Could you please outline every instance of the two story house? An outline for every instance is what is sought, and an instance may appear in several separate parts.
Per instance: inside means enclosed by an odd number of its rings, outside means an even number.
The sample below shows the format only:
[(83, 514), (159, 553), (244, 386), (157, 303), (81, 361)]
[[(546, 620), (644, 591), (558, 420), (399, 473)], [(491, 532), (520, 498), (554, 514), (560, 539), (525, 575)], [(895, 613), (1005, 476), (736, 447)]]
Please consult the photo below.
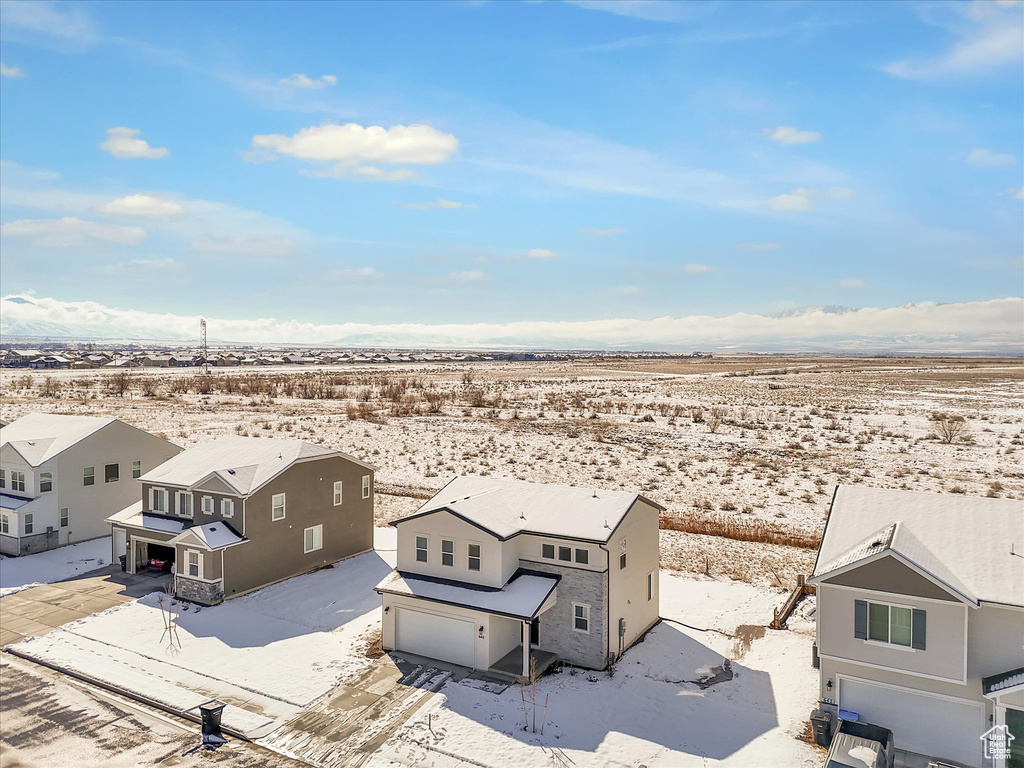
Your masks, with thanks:
[(382, 596), (384, 648), (516, 676), (529, 674), (531, 657), (541, 671), (557, 659), (585, 668), (604, 669), (659, 620), (659, 516), (662, 506), (635, 493), (578, 488), (469, 476), (457, 477), (411, 515), (391, 523), (397, 528), (397, 568), (374, 589)]
[(109, 535), (107, 516), (131, 502), (138, 492), (134, 480), (181, 451), (181, 447), (114, 418), (33, 413), (0, 427), (0, 554), (22, 555)]
[(126, 569), (134, 574), (155, 565), (173, 567), (175, 594), (183, 599), (209, 605), (373, 549), (373, 467), (338, 450), (297, 440), (228, 436), (188, 449), (141, 477), (136, 502), (109, 518), (115, 556), (126, 555)]
[(892, 729), (897, 747), (935, 758), (943, 758), (971, 766), (983, 765), (983, 734), (993, 727), (1007, 726), (1017, 739), (1024, 739), (1024, 503), (1014, 500), (839, 486), (834, 495), (811, 582), (817, 585), (817, 653), (820, 660), (820, 694), (822, 708)]

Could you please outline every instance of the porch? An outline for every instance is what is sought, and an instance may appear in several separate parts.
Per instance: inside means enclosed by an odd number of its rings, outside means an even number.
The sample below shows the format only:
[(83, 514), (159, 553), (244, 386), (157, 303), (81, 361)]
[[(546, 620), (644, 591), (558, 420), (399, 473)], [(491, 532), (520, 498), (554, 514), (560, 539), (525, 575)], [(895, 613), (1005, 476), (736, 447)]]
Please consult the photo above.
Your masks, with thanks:
[[(493, 664), (487, 672), (504, 677), (509, 677), (513, 680), (523, 677), (524, 661), (524, 650), (521, 643)], [(527, 669), (531, 663), (535, 665), (535, 673), (539, 677), (558, 660), (557, 654), (537, 648), (530, 647), (529, 660), (526, 664)]]

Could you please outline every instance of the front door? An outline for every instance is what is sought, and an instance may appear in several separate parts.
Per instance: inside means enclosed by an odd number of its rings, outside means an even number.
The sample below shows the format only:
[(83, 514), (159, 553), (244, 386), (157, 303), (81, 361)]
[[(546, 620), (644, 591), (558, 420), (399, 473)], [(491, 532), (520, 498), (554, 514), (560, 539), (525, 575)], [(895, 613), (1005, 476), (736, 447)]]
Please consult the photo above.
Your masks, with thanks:
[(539, 617), (532, 620), (530, 630), (530, 644), (535, 647), (539, 645), (539, 639), (540, 635), (539, 630)]

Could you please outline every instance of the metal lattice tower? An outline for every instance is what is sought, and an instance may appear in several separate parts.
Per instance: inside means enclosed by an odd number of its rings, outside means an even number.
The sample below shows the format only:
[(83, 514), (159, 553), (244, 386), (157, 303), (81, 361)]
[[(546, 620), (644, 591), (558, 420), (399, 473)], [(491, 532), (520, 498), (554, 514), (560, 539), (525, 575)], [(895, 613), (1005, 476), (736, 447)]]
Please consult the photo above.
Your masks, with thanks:
[(200, 318), (200, 330), (203, 361), (203, 375), (209, 375), (207, 340), (207, 324), (205, 318)]

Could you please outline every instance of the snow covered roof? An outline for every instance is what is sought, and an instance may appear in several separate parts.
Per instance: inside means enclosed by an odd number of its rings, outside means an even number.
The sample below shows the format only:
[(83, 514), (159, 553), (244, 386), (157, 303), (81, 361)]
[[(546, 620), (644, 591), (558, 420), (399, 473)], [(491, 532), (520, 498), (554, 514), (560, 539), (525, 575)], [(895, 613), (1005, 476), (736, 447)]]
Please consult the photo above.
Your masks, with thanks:
[(141, 500), (106, 518), (107, 522), (119, 524), (156, 532), (178, 534), (187, 529), (189, 521), (184, 519), (178, 519), (142, 512), (143, 504)]
[(982, 679), (984, 695), (1006, 692), (1012, 689), (1024, 686), (1024, 666), (1004, 673), (987, 677)]
[(478, 610), (488, 613), (528, 620), (534, 618), (551, 595), (560, 580), (559, 576), (532, 572), (521, 569), (500, 589), (490, 588), (394, 571), (374, 588), (378, 593), (394, 594)]
[(209, 550), (216, 550), (247, 541), (233, 530), (229, 524), (222, 521), (187, 528), (170, 543), (177, 543), (183, 540), (188, 536), (193, 536)]
[(976, 605), (978, 600), (1024, 607), (1024, 501), (904, 491), (854, 486), (838, 486), (833, 500), (813, 574), (815, 580), (881, 552), (892, 552), (911, 562), (938, 582)]
[(33, 500), (31, 499), (26, 499), (13, 496), (6, 494), (0, 494), (0, 508), (11, 511), (14, 511), (18, 509)]
[(18, 452), (30, 466), (37, 467), (55, 456), (117, 420), (112, 418), (70, 415), (57, 415), (32, 412), (0, 428), (0, 446), (8, 444)]
[(438, 511), (447, 511), (493, 534), (503, 540), (522, 533), (556, 536), (600, 542), (607, 542), (617, 526), (636, 501), (643, 501), (660, 510), (665, 508), (634, 492), (600, 490), (471, 476), (457, 476), (411, 515), (392, 522), (392, 526)]
[(332, 456), (340, 456), (373, 470), (370, 465), (334, 449), (293, 439), (275, 439), (235, 436), (227, 436), (186, 450), (148, 472), (140, 478), (144, 482), (191, 488), (214, 475), (241, 496), (250, 494), (297, 461)]

